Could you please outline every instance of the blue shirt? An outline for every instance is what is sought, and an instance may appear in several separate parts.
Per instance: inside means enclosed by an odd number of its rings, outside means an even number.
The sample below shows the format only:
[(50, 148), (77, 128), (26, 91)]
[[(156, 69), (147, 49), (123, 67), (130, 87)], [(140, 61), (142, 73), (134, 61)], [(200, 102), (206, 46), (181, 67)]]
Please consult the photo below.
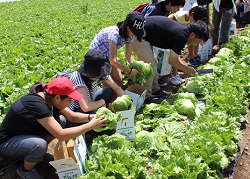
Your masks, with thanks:
[(164, 4), (162, 4), (154, 5), (150, 3), (151, 4), (149, 4), (143, 9), (141, 13), (145, 16), (156, 16), (154, 15), (168, 16), (170, 12), (166, 11)]

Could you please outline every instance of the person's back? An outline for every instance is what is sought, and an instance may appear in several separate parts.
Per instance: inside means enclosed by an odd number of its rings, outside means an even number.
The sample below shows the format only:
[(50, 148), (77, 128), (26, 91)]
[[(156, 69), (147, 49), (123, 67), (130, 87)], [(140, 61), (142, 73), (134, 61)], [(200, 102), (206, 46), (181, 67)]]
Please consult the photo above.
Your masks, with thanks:
[(151, 3), (144, 7), (142, 11), (141, 12), (145, 17), (147, 16), (162, 15), (164, 16), (167, 12), (165, 8), (165, 1), (161, 1), (160, 3), (155, 3), (157, 4)]
[[(183, 47), (186, 44), (187, 38), (189, 35), (188, 27), (180, 24), (177, 22), (170, 19), (166, 17), (160, 16), (151, 16), (146, 18), (145, 28), (146, 34), (145, 40), (149, 42), (150, 42), (151, 45), (161, 48), (166, 49), (178, 48), (176, 47), (180, 45), (181, 47), (182, 48), (177, 50), (179, 54), (182, 49)], [(178, 43), (176, 40), (177, 36), (178, 38)], [(173, 47), (174, 43), (175, 44), (177, 45)]]
[(141, 12), (145, 17), (148, 16), (153, 16), (157, 15), (166, 16), (170, 15), (170, 13), (174, 13), (180, 10), (180, 8), (184, 6), (185, 2), (185, 0), (159, 0), (148, 4), (149, 5), (145, 6)]

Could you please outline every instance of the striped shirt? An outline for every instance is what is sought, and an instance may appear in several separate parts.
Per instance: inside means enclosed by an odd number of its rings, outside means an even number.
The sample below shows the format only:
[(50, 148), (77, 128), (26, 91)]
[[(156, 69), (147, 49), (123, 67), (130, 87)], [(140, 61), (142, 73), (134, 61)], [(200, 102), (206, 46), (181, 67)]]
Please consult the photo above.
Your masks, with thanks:
[(103, 29), (95, 36), (90, 45), (90, 49), (94, 49), (102, 51), (104, 53), (105, 57), (109, 58), (109, 50), (110, 46), (109, 45), (109, 40), (117, 45), (117, 49), (119, 49), (125, 44), (130, 44), (134, 38), (132, 37), (131, 37), (127, 39), (122, 38), (119, 34), (119, 30), (117, 26), (111, 26)]
[[(92, 90), (89, 89), (86, 85), (84, 81), (81, 77), (81, 74), (77, 71), (75, 71), (75, 73), (74, 71), (70, 77), (70, 79), (74, 85), (74, 87), (75, 89), (80, 88), (85, 88), (88, 96), (88, 100), (91, 101), (93, 101), (93, 97), (96, 92), (98, 89), (98, 85), (102, 83), (107, 80), (109, 76), (106, 76), (104, 80), (92, 82), (91, 84), (92, 86)], [(75, 109), (80, 108), (80, 106), (79, 101), (73, 99), (71, 104), (68, 107), (72, 110), (74, 111)]]

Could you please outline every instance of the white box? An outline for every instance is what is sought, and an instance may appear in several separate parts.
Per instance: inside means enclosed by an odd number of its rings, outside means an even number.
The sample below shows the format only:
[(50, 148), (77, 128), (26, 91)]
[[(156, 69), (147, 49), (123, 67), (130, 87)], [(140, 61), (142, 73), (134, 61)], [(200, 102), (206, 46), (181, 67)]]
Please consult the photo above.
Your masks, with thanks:
[(164, 76), (170, 74), (171, 72), (171, 64), (170, 66), (169, 61), (170, 49), (164, 49), (156, 47), (153, 47), (154, 54), (157, 61), (158, 61), (157, 68), (157, 72), (160, 76)]
[(125, 91), (126, 94), (131, 96), (132, 102), (133, 100), (133, 105), (136, 109), (136, 112), (139, 112), (143, 105), (146, 97), (147, 88), (141, 85), (134, 83), (134, 84), (129, 86)]
[(67, 159), (62, 159), (49, 162), (57, 171), (57, 172), (59, 179), (63, 179), (67, 178), (76, 179), (77, 177), (82, 175), (79, 167), (75, 161), (71, 158), (65, 158)]
[[(78, 176), (82, 176), (86, 171), (85, 162), (87, 154), (87, 149), (86, 144), (84, 140), (82, 135), (81, 135), (77, 137), (74, 142), (74, 152), (77, 163), (70, 157), (68, 158), (64, 158), (57, 160), (49, 162), (56, 170), (60, 179), (77, 179)], [(59, 150), (55, 148), (55, 152), (56, 156), (68, 157), (67, 153), (65, 156), (65, 154), (67, 149), (64, 148), (65, 145), (62, 145), (63, 150), (59, 149)], [(58, 153), (59, 151), (59, 155)]]
[(117, 123), (116, 128), (116, 132), (122, 134), (120, 135), (124, 135), (128, 140), (133, 141), (135, 136), (135, 128), (134, 119), (135, 111), (133, 110), (128, 110), (124, 111), (120, 111), (115, 114), (120, 114), (122, 115), (122, 119)]

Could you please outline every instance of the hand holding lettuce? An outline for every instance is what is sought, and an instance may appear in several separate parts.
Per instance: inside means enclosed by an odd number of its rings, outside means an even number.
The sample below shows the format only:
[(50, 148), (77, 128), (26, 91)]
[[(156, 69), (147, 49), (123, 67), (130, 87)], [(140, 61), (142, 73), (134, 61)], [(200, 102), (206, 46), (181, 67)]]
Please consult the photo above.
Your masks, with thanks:
[(138, 75), (131, 77), (133, 76), (128, 76), (128, 78), (132, 80), (132, 82), (140, 83), (145, 82), (151, 77), (152, 77), (154, 73), (152, 68), (151, 64), (143, 62), (144, 61), (136, 61), (136, 60), (131, 63), (130, 68), (135, 69), (140, 72), (138, 73), (140, 74), (136, 74)]
[(99, 132), (106, 130), (110, 130), (114, 129), (118, 121), (120, 121), (122, 119), (122, 115), (120, 114), (116, 114), (112, 112), (107, 108), (106, 107), (102, 107), (98, 109), (96, 114), (96, 118), (98, 118), (102, 116), (102, 114), (103, 116), (104, 114), (107, 119), (107, 124), (106, 126), (102, 128), (94, 129), (94, 131)]

